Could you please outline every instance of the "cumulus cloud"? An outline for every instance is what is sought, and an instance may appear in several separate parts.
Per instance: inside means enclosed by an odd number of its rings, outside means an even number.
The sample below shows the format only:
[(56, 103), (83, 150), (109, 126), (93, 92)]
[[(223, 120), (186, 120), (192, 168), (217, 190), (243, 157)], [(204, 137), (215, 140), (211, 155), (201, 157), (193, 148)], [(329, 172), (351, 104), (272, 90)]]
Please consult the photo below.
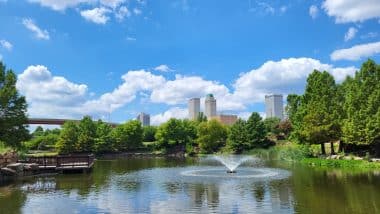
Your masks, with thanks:
[(243, 74), (235, 81), (233, 97), (245, 104), (263, 102), (265, 94), (272, 93), (286, 94), (293, 93), (302, 93), (305, 85), (307, 76), (315, 69), (323, 71), (324, 70), (329, 71), (339, 82), (345, 78), (341, 75), (348, 74), (352, 75), (356, 69), (352, 67), (340, 68), (336, 68), (331, 65), (322, 63), (318, 60), (310, 58), (291, 58), (287, 59), (283, 59), (279, 61), (267, 61), (260, 67)]
[(346, 33), (344, 39), (345, 41), (349, 41), (349, 40), (353, 39), (358, 31), (356, 28), (352, 27), (350, 27)]
[(102, 7), (100, 8), (96, 8), (88, 10), (84, 10), (80, 12), (81, 16), (87, 20), (94, 23), (99, 24), (106, 24), (109, 19), (110, 18), (106, 15), (112, 11), (106, 8)]
[(160, 65), (154, 68), (154, 70), (162, 72), (167, 72), (174, 71), (167, 65), (164, 64)]
[(309, 9), (309, 15), (314, 19), (316, 19), (318, 15), (319, 11), (318, 7), (315, 5), (311, 5)]
[(335, 18), (336, 23), (360, 22), (370, 19), (375, 18), (380, 18), (380, 0), (359, 0), (361, 1), (355, 0), (325, 0), (322, 5), (323, 9), (325, 10), (328, 15)]
[(373, 42), (375, 43), (371, 43), (356, 45), (350, 48), (344, 49), (335, 50), (330, 56), (331, 59), (335, 61), (340, 60), (353, 60), (351, 61), (359, 60), (363, 58), (372, 56), (380, 53), (380, 42)]
[(50, 39), (49, 32), (47, 30), (43, 30), (35, 24), (35, 23), (32, 19), (28, 18), (24, 18), (22, 22), (25, 27), (29, 30), (34, 33), (34, 35), (37, 39), (48, 40)]
[(105, 6), (112, 8), (116, 8), (117, 7), (126, 1), (127, 0), (100, 0), (100, 3)]
[(172, 118), (183, 119), (188, 117), (188, 110), (185, 108), (173, 107), (162, 113), (154, 115), (151, 117), (151, 121), (152, 125), (158, 125)]
[(28, 109), (29, 114), (34, 117), (50, 116), (57, 117), (70, 117), (74, 115), (81, 115), (81, 104), (86, 100), (87, 87), (86, 85), (73, 83), (63, 77), (53, 76), (47, 68), (47, 67), (40, 65), (30, 66), (22, 73), (18, 76), (17, 87), (20, 92), (25, 95), (28, 103), (29, 104)]
[(120, 21), (124, 20), (125, 17), (130, 17), (131, 15), (131, 13), (126, 6), (121, 6), (115, 14), (115, 17)]
[(82, 3), (90, 3), (94, 1), (95, 0), (27, 0), (30, 2), (35, 3), (39, 3), (41, 6), (48, 7), (54, 10), (61, 11), (62, 11), (68, 8), (77, 6)]
[(3, 39), (1, 40), (0, 41), (0, 45), (7, 50), (10, 51), (12, 50), (13, 46), (9, 41)]

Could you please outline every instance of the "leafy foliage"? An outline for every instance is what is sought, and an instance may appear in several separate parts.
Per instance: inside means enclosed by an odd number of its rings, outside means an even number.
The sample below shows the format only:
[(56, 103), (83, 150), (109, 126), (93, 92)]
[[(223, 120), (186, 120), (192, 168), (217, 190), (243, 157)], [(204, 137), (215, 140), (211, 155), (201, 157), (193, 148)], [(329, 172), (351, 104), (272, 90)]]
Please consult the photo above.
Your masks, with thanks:
[(266, 131), (264, 123), (262, 120), (261, 116), (256, 112), (253, 112), (249, 118), (248, 118), (246, 126), (248, 134), (247, 133), (248, 138), (248, 142), (250, 146), (250, 148), (259, 147), (265, 142), (267, 132)]
[(168, 148), (173, 147), (177, 145), (182, 145), (186, 146), (188, 144), (193, 142), (196, 136), (196, 131), (195, 124), (187, 120), (181, 120), (172, 118), (167, 121), (167, 122), (160, 125), (157, 130), (155, 137), (157, 140), (158, 144), (160, 148)]
[(217, 151), (223, 146), (226, 144), (227, 136), (227, 128), (217, 120), (211, 120), (209, 121), (200, 123), (198, 126), (198, 137), (197, 141), (199, 145), (200, 151), (203, 153), (212, 153)]
[(157, 127), (155, 126), (144, 126), (143, 129), (143, 141), (146, 142), (151, 142), (156, 141), (155, 135), (157, 131)]
[(18, 148), (21, 146), (21, 142), (30, 139), (29, 132), (26, 125), (27, 123), (27, 105), (24, 97), (20, 96), (16, 88), (16, 84), (17, 78), (12, 70), (6, 70), (6, 68), (2, 62), (0, 62), (0, 141), (3, 141), (6, 145), (11, 147)]
[(241, 119), (238, 119), (230, 128), (230, 132), (229, 130), (227, 145), (229, 149), (236, 153), (240, 153), (246, 150), (250, 149), (251, 144), (250, 146), (248, 139), (247, 122)]
[(115, 148), (119, 151), (127, 151), (127, 150), (140, 148), (142, 147), (142, 143), (143, 131), (140, 121), (134, 120), (132, 120), (120, 125), (113, 129), (111, 135), (115, 142)]
[(264, 127), (265, 125), (266, 132), (269, 132), (276, 135), (280, 133), (279, 126), (279, 124), (281, 120), (279, 118), (275, 117), (269, 117), (271, 118), (267, 118), (263, 121), (264, 123)]

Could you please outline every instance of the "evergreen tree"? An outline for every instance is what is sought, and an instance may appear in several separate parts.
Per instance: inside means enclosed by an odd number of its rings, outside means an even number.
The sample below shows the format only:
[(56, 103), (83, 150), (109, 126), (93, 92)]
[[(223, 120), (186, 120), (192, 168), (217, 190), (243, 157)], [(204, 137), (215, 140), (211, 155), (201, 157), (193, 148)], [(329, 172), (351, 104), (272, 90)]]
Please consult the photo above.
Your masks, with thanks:
[(2, 141), (7, 145), (13, 147), (19, 147), (22, 141), (29, 139), (29, 132), (26, 125), (28, 120), (26, 115), (27, 109), (27, 105), (24, 97), (20, 96), (16, 88), (16, 84), (17, 78), (12, 70), (7, 70), (4, 64), (0, 61), (0, 141)]
[(248, 118), (246, 126), (248, 134), (248, 140), (250, 147), (251, 148), (258, 147), (262, 146), (266, 138), (266, 134), (267, 134), (264, 124), (261, 117), (257, 112), (253, 112), (249, 118)]
[(229, 149), (230, 149), (236, 153), (240, 153), (245, 150), (250, 148), (250, 144), (248, 138), (247, 126), (246, 121), (243, 120), (239, 118), (230, 128), (230, 130), (228, 136), (227, 145)]

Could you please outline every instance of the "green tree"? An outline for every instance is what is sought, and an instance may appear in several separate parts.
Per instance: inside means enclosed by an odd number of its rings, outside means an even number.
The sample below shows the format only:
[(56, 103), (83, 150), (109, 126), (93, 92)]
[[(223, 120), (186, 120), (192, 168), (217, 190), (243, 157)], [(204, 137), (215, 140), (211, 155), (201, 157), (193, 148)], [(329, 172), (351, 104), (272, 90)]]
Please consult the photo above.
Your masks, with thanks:
[(199, 145), (199, 147), (202, 153), (212, 153), (217, 151), (226, 144), (227, 136), (227, 128), (217, 120), (211, 120), (209, 121), (200, 123), (198, 126), (198, 137), (197, 141)]
[(96, 131), (96, 124), (93, 122), (91, 117), (87, 116), (86, 116), (79, 122), (78, 129), (78, 134), (77, 151), (84, 152), (89, 152), (93, 151), (93, 146), (95, 145)]
[(343, 120), (343, 125), (342, 129), (344, 142), (346, 143), (358, 145), (370, 145), (379, 141), (380, 137), (380, 83), (380, 65), (377, 65), (373, 60), (369, 60), (364, 63), (353, 79), (349, 78), (344, 82), (346, 91), (344, 101), (343, 108), (346, 114)]
[(65, 122), (63, 126), (56, 146), (57, 150), (60, 154), (65, 154), (70, 153), (77, 152), (77, 147), (76, 147), (78, 140), (78, 127), (74, 122), (70, 121), (66, 122)]
[(245, 150), (249, 149), (251, 145), (250, 144), (248, 139), (247, 122), (239, 118), (230, 128), (227, 141), (227, 147), (236, 153), (240, 153)]
[(281, 121), (278, 126), (279, 131), (284, 134), (285, 138), (289, 138), (288, 137), (292, 130), (292, 125), (289, 119), (284, 119), (286, 120)]
[(196, 121), (200, 123), (200, 122), (204, 122), (207, 121), (207, 117), (203, 112), (199, 112), (197, 117)]
[(144, 126), (143, 129), (143, 141), (146, 142), (152, 142), (156, 141), (155, 135), (157, 131), (157, 127), (155, 126)]
[(248, 141), (250, 145), (250, 148), (258, 147), (262, 146), (266, 138), (266, 134), (267, 134), (264, 123), (263, 122), (261, 117), (257, 112), (253, 112), (247, 121), (246, 128), (247, 126), (248, 137)]
[(158, 145), (162, 148), (170, 148), (178, 145), (182, 145), (185, 146), (189, 144), (192, 144), (194, 140), (196, 135), (196, 131), (195, 126), (191, 121), (185, 120), (181, 120), (173, 118), (171, 118), (166, 122), (160, 125), (157, 130), (155, 137), (157, 139)]
[(317, 144), (321, 145), (322, 154), (325, 154), (324, 143), (333, 141), (339, 139), (340, 135), (340, 130), (337, 99), (337, 88), (333, 76), (325, 71), (322, 72), (315, 70), (308, 76), (307, 85), (301, 106), (305, 111), (305, 115), (303, 118), (301, 126), (297, 127), (300, 135), (304, 141), (304, 143)]
[(35, 137), (45, 135), (45, 133), (42, 127), (40, 126), (38, 126), (34, 131), (32, 134), (32, 137)]
[(4, 64), (0, 61), (0, 141), (2, 141), (7, 145), (16, 148), (20, 146), (22, 141), (28, 140), (30, 138), (26, 123), (27, 124), (28, 119), (26, 114), (27, 110), (27, 106), (26, 101), (24, 96), (20, 96), (16, 88), (16, 84), (17, 78), (12, 70), (7, 70)]
[(264, 124), (266, 131), (267, 132), (277, 135), (280, 133), (279, 127), (278, 127), (281, 120), (279, 118), (275, 117), (269, 117), (271, 118), (267, 118), (263, 121), (264, 123)]
[(111, 135), (112, 131), (112, 126), (100, 120), (96, 123), (96, 135), (94, 148), (94, 152), (99, 153), (110, 152), (114, 150), (114, 141)]
[(134, 120), (132, 120), (120, 125), (113, 129), (111, 135), (115, 142), (115, 148), (119, 151), (127, 151), (132, 149), (136, 149), (142, 147), (143, 131), (140, 121)]

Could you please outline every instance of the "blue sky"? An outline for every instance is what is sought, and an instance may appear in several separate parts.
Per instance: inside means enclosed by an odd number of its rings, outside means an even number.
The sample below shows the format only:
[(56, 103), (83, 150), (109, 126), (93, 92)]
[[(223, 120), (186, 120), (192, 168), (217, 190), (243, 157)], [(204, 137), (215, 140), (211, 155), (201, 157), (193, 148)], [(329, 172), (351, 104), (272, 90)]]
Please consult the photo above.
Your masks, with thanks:
[(0, 58), (19, 75), (18, 88), (27, 98), (29, 106), (28, 113), (32, 117), (80, 118), (84, 115), (120, 122), (133, 118), (141, 111), (151, 114), (153, 123), (158, 124), (172, 117), (183, 118), (187, 116), (187, 99), (194, 97), (203, 97), (208, 93), (215, 93), (219, 112), (237, 114), (244, 118), (253, 111), (264, 112), (264, 95), (268, 93), (302, 93), (307, 75), (314, 69), (327, 70), (332, 73), (338, 82), (343, 80), (346, 75), (351, 75), (369, 57), (379, 62), (380, 44), (380, 0), (316, 1), (298, 0), (292, 1), (214, 0), (49, 0), (0, 0)]

